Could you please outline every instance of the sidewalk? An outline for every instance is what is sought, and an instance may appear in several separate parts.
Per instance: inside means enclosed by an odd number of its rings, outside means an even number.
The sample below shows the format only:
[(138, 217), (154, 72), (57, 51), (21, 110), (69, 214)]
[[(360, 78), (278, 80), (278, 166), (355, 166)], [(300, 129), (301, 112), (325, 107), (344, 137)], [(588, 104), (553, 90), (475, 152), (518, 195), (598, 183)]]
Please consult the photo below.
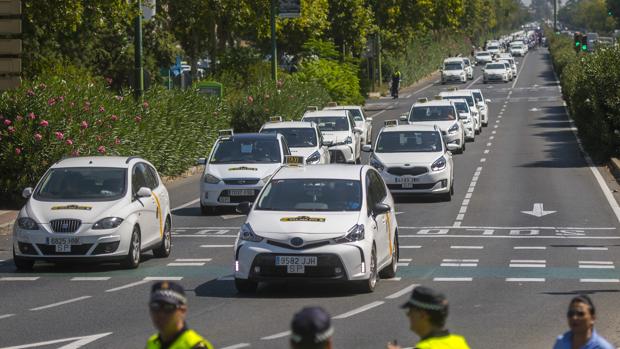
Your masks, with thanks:
[(7, 235), (11, 233), (12, 232), (13, 224), (19, 212), (19, 211), (10, 210), (4, 211), (0, 210), (0, 235)]
[[(419, 80), (411, 85), (401, 88), (398, 95), (405, 97), (404, 96), (420, 89), (427, 85), (431, 84), (439, 79), (440, 79), (440, 71), (435, 71), (429, 75)], [(364, 106), (364, 110), (369, 111), (377, 111), (387, 109), (394, 104), (389, 102), (393, 100), (391, 96), (374, 97), (370, 97), (366, 101), (366, 105)]]

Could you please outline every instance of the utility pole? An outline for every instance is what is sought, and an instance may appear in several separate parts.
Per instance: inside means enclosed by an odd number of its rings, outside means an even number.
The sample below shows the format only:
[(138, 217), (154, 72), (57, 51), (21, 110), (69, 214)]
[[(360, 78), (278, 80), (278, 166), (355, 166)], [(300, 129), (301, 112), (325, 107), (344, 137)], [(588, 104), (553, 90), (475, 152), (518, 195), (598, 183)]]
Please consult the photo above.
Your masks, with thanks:
[(553, 0), (553, 8), (554, 14), (553, 12), (554, 20), (554, 33), (557, 33), (558, 29), (557, 24), (557, 0)]
[(379, 86), (383, 85), (382, 84), (382, 66), (381, 47), (381, 40), (380, 33), (381, 32), (377, 31), (377, 44), (376, 48), (377, 52), (376, 52), (378, 59), (378, 68)]
[(135, 28), (134, 49), (135, 53), (134, 60), (135, 75), (136, 81), (135, 91), (137, 99), (141, 99), (143, 95), (144, 90), (143, 59), (142, 30), (142, 0), (137, 0), (138, 13), (135, 19)]
[(271, 19), (271, 42), (272, 46), (271, 50), (272, 60), (271, 65), (272, 75), (272, 79), (277, 82), (277, 51), (276, 28), (276, 0), (271, 0), (271, 9), (270, 13)]

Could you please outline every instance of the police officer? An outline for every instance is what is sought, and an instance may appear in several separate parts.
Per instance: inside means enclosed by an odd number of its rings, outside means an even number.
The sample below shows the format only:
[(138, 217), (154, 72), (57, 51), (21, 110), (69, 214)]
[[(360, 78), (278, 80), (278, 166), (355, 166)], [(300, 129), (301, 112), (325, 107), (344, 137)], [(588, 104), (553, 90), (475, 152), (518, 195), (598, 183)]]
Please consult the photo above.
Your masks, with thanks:
[(398, 98), (398, 92), (401, 78), (401, 74), (398, 68), (396, 68), (393, 73), (392, 76), (391, 94), (393, 98), (394, 99)]
[(331, 317), (325, 310), (319, 307), (306, 307), (294, 315), (291, 325), (291, 332), (290, 343), (291, 349), (332, 349), (332, 337), (334, 330), (331, 324)]
[(149, 338), (146, 345), (145, 349), (189, 349), (202, 348), (213, 349), (212, 345), (193, 330), (187, 328), (185, 321), (187, 310), (187, 300), (182, 286), (176, 283), (167, 281), (163, 281), (157, 283), (152, 286), (149, 306), (152, 322), (159, 332)]
[[(444, 295), (432, 289), (422, 286), (418, 286), (413, 291), (409, 301), (401, 307), (406, 309), (410, 324), (410, 329), (420, 337), (420, 340), (414, 348), (419, 349), (470, 349), (464, 337), (450, 333), (444, 328), (448, 313), (448, 302)], [(394, 343), (388, 343), (387, 349), (400, 349), (401, 347)]]

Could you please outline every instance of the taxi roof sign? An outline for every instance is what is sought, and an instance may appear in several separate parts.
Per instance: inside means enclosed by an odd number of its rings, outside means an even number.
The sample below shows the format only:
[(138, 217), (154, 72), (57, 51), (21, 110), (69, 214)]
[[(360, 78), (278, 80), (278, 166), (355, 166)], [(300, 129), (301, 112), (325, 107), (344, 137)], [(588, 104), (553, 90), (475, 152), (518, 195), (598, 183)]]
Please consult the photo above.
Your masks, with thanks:
[(398, 120), (387, 120), (385, 121), (384, 122), (384, 126), (387, 127), (391, 127), (398, 126)]
[(317, 111), (319, 110), (318, 106), (307, 106), (306, 109), (306, 111), (310, 112)]
[(234, 134), (234, 133), (233, 129), (226, 129), (222, 130), (219, 130), (218, 132), (218, 136), (222, 138), (228, 138), (233, 136)]
[(282, 122), (283, 120), (282, 116), (273, 116), (271, 117), (270, 117), (269, 121), (272, 122)]
[(327, 107), (336, 107), (338, 106), (337, 102), (331, 101), (327, 103)]
[(428, 102), (428, 98), (424, 97), (425, 98), (418, 98), (417, 101), (419, 103), (424, 103)]
[(458, 91), (458, 88), (457, 87), (453, 87), (448, 89), (450, 91)]
[(443, 100), (443, 97), (439, 95), (435, 95), (437, 96), (434, 96), (434, 100)]
[(304, 158), (303, 156), (285, 155), (285, 159), (284, 163), (290, 166), (303, 166), (304, 164)]

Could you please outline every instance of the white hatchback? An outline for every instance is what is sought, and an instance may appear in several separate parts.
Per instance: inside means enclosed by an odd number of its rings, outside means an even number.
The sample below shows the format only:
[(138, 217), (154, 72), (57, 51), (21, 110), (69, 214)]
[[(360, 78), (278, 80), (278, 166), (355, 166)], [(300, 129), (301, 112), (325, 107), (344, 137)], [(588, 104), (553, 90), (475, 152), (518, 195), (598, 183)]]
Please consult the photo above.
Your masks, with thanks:
[(35, 260), (60, 261), (96, 260), (103, 261), (120, 261), (125, 268), (135, 268), (139, 266), (141, 252), (152, 249), (156, 257), (167, 257), (171, 249), (171, 219), (169, 195), (153, 165), (138, 157), (100, 157), (67, 158), (52, 165), (35, 187), (24, 189), (23, 196), (29, 199), (19, 213), (14, 229), (13, 250), (14, 262), (17, 269), (32, 270)]
[(284, 122), (281, 121), (277, 122), (270, 122), (263, 125), (260, 132), (265, 134), (274, 133), (279, 133), (283, 135), (286, 140), (292, 155), (297, 156), (304, 156), (304, 161), (308, 164), (326, 164), (330, 163), (330, 155), (327, 146), (325, 146), (322, 135), (316, 124), (312, 122), (290, 121)]
[(348, 110), (352, 115), (356, 125), (356, 127), (362, 129), (361, 138), (362, 144), (368, 144), (372, 143), (372, 117), (367, 117), (364, 112), (362, 106), (334, 106), (325, 108), (322, 110)]

